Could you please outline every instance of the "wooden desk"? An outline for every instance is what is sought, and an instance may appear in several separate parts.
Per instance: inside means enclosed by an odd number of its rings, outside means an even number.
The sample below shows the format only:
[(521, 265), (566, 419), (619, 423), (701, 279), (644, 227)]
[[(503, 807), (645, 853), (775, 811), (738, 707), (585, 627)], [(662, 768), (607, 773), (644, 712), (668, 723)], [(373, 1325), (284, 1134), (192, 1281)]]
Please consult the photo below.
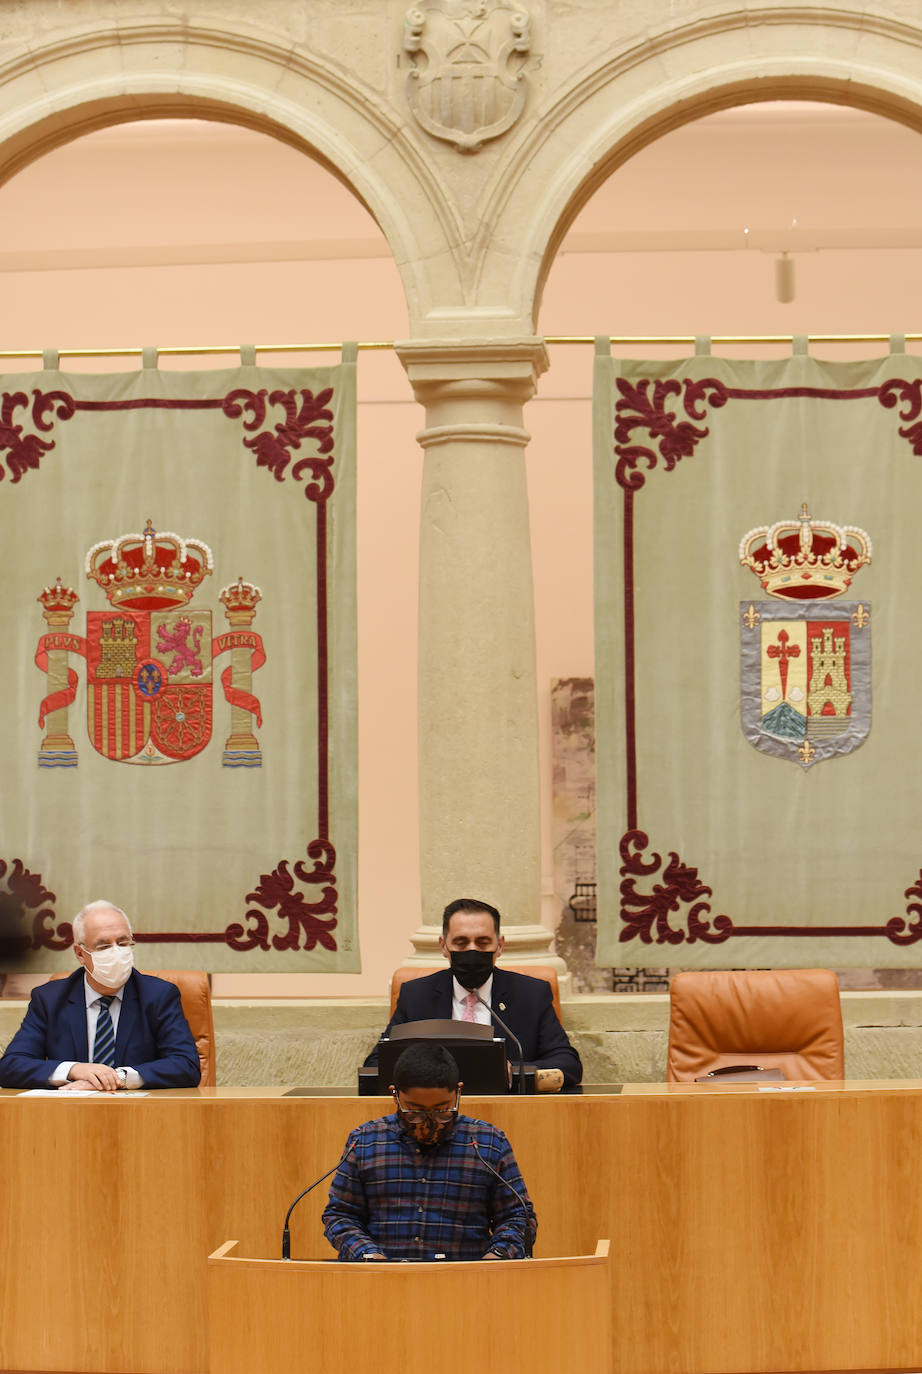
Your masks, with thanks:
[[(538, 1256), (590, 1254), (599, 1235), (611, 1237), (613, 1369), (618, 1374), (737, 1374), (741, 1371), (922, 1369), (922, 1311), (913, 1284), (922, 1267), (922, 1198), (917, 1167), (922, 1143), (922, 1082), (816, 1085), (810, 1091), (759, 1091), (756, 1085), (639, 1085), (618, 1096), (466, 1100), (465, 1111), (497, 1123), (510, 1135), (539, 1215)], [(4, 1259), (0, 1298), (0, 1366), (6, 1369), (119, 1371), (125, 1374), (199, 1374), (207, 1369), (205, 1257), (233, 1235), (244, 1255), (277, 1255), (285, 1209), (298, 1190), (336, 1161), (349, 1128), (389, 1106), (383, 1099), (284, 1097), (281, 1089), (211, 1089), (153, 1094), (140, 1100), (26, 1099), (0, 1093), (0, 1245)], [(293, 1217), (292, 1254), (307, 1260), (331, 1255), (320, 1231), (323, 1187)]]

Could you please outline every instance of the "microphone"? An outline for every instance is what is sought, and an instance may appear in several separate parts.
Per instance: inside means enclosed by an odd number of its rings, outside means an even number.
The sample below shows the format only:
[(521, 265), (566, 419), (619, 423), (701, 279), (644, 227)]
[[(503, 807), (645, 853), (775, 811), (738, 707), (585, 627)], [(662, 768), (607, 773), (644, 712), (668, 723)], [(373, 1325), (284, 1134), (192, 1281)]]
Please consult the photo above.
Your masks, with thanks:
[(470, 1143), (480, 1163), (504, 1185), (513, 1195), (517, 1200), (525, 1215), (524, 1245), (526, 1258), (533, 1258), (532, 1221), (533, 1211), (514, 1185), (489, 1164), (480, 1151), (476, 1140), (472, 1135)]
[(518, 1072), (519, 1076), (518, 1087), (518, 1092), (523, 1095), (526, 1091), (526, 1085), (524, 1067), (524, 1051), (520, 1041), (506, 1024), (493, 1009), (477, 992), (473, 990), (476, 1000), (487, 1009), (492, 1019), (496, 1022), (507, 1037), (513, 1041), (518, 1053)]
[(289, 1223), (290, 1217), (296, 1205), (309, 1193), (338, 1170), (347, 1158), (356, 1148), (354, 1141), (347, 1146), (337, 1164), (312, 1183), (295, 1198), (288, 1210), (285, 1219), (282, 1236), (282, 1251), (281, 1256), (282, 1260), (290, 1260), (290, 1236)]

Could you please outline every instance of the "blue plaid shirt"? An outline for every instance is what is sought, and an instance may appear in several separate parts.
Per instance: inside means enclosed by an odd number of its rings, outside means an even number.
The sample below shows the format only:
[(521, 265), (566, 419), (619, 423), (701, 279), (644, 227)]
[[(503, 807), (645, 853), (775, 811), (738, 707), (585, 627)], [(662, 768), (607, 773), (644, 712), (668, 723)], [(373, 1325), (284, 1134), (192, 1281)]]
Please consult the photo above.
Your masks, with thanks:
[[(421, 1148), (402, 1129), (396, 1113), (367, 1122), (350, 1133), (343, 1160), (333, 1178), (323, 1219), (325, 1235), (344, 1261), (355, 1261), (376, 1252), (391, 1260), (429, 1261), (442, 1254), (448, 1260), (479, 1260), (489, 1251), (508, 1259), (524, 1257), (526, 1225), (532, 1240), (538, 1228), (535, 1214), (510, 1145), (502, 1130), (482, 1121), (460, 1115), (451, 1137), (432, 1148)], [(482, 1157), (527, 1201), (528, 1215), (512, 1193), (489, 1172), (472, 1148), (474, 1139)]]

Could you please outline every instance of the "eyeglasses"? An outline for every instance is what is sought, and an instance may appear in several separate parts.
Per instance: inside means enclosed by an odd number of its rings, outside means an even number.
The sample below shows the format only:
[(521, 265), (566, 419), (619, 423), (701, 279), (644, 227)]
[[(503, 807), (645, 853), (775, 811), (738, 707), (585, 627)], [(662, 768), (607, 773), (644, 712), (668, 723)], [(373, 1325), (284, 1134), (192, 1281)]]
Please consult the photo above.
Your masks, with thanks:
[(428, 1122), (441, 1125), (449, 1124), (457, 1114), (459, 1109), (460, 1093), (456, 1098), (455, 1107), (448, 1109), (428, 1109), (404, 1108), (395, 1093), (395, 1101), (404, 1118), (409, 1124), (422, 1125)]

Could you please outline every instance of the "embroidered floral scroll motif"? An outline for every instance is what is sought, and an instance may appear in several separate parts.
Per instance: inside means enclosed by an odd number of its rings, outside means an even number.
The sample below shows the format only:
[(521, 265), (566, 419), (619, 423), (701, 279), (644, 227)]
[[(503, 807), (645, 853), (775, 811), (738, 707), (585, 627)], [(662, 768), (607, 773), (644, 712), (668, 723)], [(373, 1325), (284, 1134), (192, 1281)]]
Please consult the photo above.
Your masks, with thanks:
[[(712, 910), (708, 903), (699, 899), (712, 896), (712, 890), (700, 881), (697, 869), (683, 863), (676, 852), (671, 852), (664, 869), (661, 855), (653, 852), (648, 860), (642, 856), (649, 844), (649, 837), (641, 830), (630, 830), (621, 838), (620, 851), (622, 860), (621, 909), (623, 926), (618, 938), (623, 942), (636, 938), (647, 944), (680, 944), (686, 942), (722, 943), (733, 932), (730, 917), (719, 915), (712, 924), (702, 918)], [(670, 914), (689, 906), (685, 930), (674, 928), (670, 923)], [(661, 870), (664, 883), (656, 883), (646, 892), (638, 891), (635, 878), (650, 879)]]
[[(642, 379), (635, 385), (620, 377), (615, 380), (621, 398), (616, 402), (615, 451), (617, 456), (616, 479), (624, 489), (639, 490), (647, 480), (637, 466), (643, 461), (649, 471), (655, 469), (660, 458), (666, 471), (671, 471), (683, 457), (691, 456), (700, 440), (708, 435), (709, 429), (691, 422), (706, 419), (708, 403), (716, 407), (724, 406), (728, 398), (727, 388), (714, 377), (697, 381), (687, 378), (682, 382), (674, 378), (663, 380)], [(669, 397), (681, 397), (686, 419), (677, 419), (677, 408), (668, 408)], [(652, 446), (634, 441), (634, 430), (646, 430)]]
[[(308, 500), (320, 503), (327, 501), (334, 489), (333, 466), (333, 412), (327, 406), (333, 395), (333, 388), (326, 388), (315, 395), (309, 390), (274, 391), (237, 389), (225, 397), (223, 409), (227, 418), (238, 419), (247, 414), (243, 427), (252, 436), (242, 441), (256, 456), (257, 466), (267, 467), (278, 482), (284, 481), (292, 456), (292, 450), (298, 451), (306, 441), (315, 440), (317, 452), (300, 458), (291, 468), (290, 476), (298, 482), (308, 473), (314, 480), (303, 489)], [(284, 416), (270, 428), (262, 429), (267, 422), (270, 407), (279, 407)]]
[[(336, 927), (337, 898), (335, 873), (336, 853), (330, 841), (317, 839), (308, 844), (307, 854), (314, 862), (310, 869), (300, 860), (295, 862), (293, 874), (289, 868), (289, 860), (281, 860), (271, 874), (262, 874), (257, 888), (247, 895), (247, 901), (255, 902), (267, 910), (278, 909), (279, 916), (288, 922), (288, 931), (272, 936), (271, 945), (278, 950), (313, 949), (319, 944), (327, 950), (335, 951), (337, 946), (333, 931)], [(236, 949), (269, 948), (269, 922), (264, 913), (250, 908), (245, 915), (254, 923), (248, 930), (237, 924), (227, 928), (227, 943)], [(303, 885), (323, 885), (318, 899), (313, 902), (306, 901), (304, 892), (295, 889), (296, 877)], [(328, 912), (330, 919), (322, 919)]]
[[(17, 945), (19, 953), (41, 949), (62, 950), (70, 947), (73, 942), (72, 925), (68, 922), (62, 922), (55, 928), (56, 914), (54, 908), (55, 894), (46, 888), (40, 874), (31, 872), (19, 858), (8, 861), (0, 859), (0, 932), (11, 947)], [(25, 926), (31, 920), (31, 933)]]
[[(0, 398), (0, 454), (4, 455), (14, 485), (18, 483), (28, 470), (38, 470), (43, 456), (55, 447), (55, 441), (42, 439), (37, 433), (26, 433), (23, 424), (15, 422), (16, 411), (29, 407), (29, 397), (25, 392), (5, 393)], [(75, 398), (62, 391), (44, 393), (37, 389), (32, 391), (31, 420), (35, 429), (43, 433), (51, 433), (54, 428), (54, 419), (69, 420), (75, 412)], [(0, 481), (7, 474), (0, 461)]]

